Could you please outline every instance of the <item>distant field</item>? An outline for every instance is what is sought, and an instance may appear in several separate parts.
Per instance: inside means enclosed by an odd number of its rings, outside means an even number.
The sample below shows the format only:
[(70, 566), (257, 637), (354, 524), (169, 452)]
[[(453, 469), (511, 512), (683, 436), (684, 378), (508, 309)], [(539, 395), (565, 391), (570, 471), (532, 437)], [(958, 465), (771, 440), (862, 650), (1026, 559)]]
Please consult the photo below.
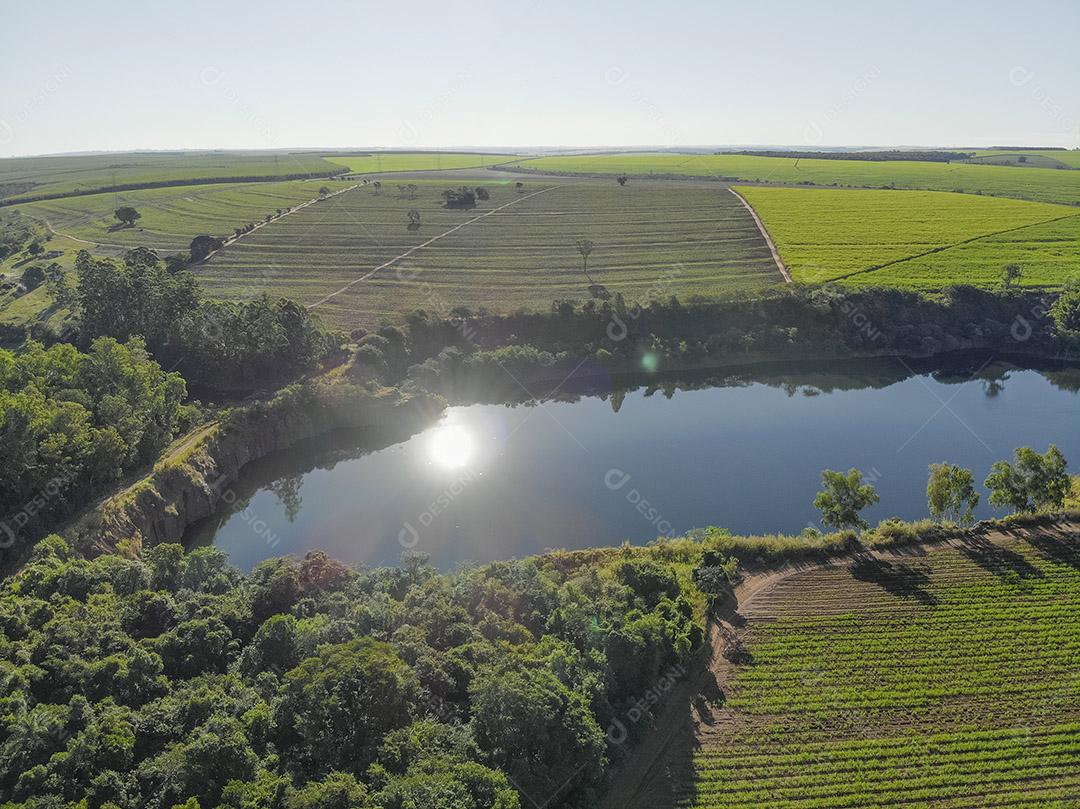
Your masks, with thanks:
[(1080, 276), (1080, 212), (1073, 207), (972, 195), (917, 191), (805, 189), (754, 186), (737, 188), (757, 210), (796, 281), (817, 282), (845, 278), (846, 283), (885, 284), (927, 289), (954, 283), (998, 285), (1004, 265), (1016, 262), (1023, 267), (1022, 285), (1057, 286), (1072, 276)]
[[(262, 291), (290, 295), (309, 305), (353, 283), (317, 308), (325, 320), (343, 326), (372, 325), (381, 319), (394, 320), (418, 308), (444, 312), (457, 305), (507, 311), (522, 307), (548, 309), (555, 298), (587, 299), (591, 293), (574, 240), (584, 236), (596, 244), (588, 263), (591, 277), (613, 295), (621, 291), (628, 303), (655, 295), (712, 295), (782, 282), (750, 215), (727, 190), (709, 183), (642, 182), (623, 189), (613, 182), (555, 181), (543, 178), (518, 191), (510, 180), (484, 183), (492, 198), (470, 211), (446, 210), (439, 195), (451, 182), (419, 180), (417, 199), (408, 199), (387, 182), (380, 196), (369, 186), (349, 192), (277, 221), (230, 247), (197, 270), (207, 290), (226, 297), (249, 297)], [(361, 282), (359, 278), (401, 253), (500, 206), (508, 207), (464, 227)], [(407, 210), (418, 209), (423, 223), (417, 231), (407, 229)]]
[(675, 785), (678, 804), (692, 809), (891, 807), (1074, 807), (1080, 790), (1080, 621), (1080, 553), (1075, 543), (1047, 536), (999, 547), (986, 542), (893, 561), (871, 560), (793, 575), (739, 609), (748, 626), (743, 639), (753, 664), (737, 666), (724, 688), (727, 698), (702, 724), (689, 773)]
[(0, 159), (0, 200), (5, 202), (48, 195), (83, 193), (114, 186), (234, 178), (282, 177), (303, 174), (323, 177), (341, 169), (339, 165), (313, 154), (230, 152), (157, 152)]
[[(25, 216), (50, 224), (56, 230), (74, 237), (99, 244), (103, 248), (97, 252), (115, 252), (137, 246), (145, 246), (164, 252), (185, 251), (193, 237), (202, 233), (221, 236), (230, 235), (235, 228), (258, 221), (279, 208), (286, 209), (317, 196), (322, 186), (335, 190), (348, 187), (349, 181), (312, 180), (183, 186), (81, 196), (23, 204), (7, 210), (18, 210)], [(135, 227), (115, 229), (118, 224), (112, 213), (122, 205), (132, 206), (142, 214)]]
[(1080, 169), (1080, 150), (1017, 151), (997, 150), (979, 150), (969, 162), (1027, 167), (1067, 168)]
[(1032, 168), (1019, 172), (1008, 166), (896, 161), (879, 162), (777, 158), (731, 155), (648, 154), (614, 154), (546, 157), (521, 161), (520, 167), (560, 172), (667, 174), (720, 177), (747, 182), (800, 183), (877, 188), (894, 185), (898, 188), (949, 191), (959, 190), (1047, 202), (1080, 204), (1080, 174), (1048, 168)]
[(416, 152), (412, 153), (390, 152), (383, 153), (375, 152), (370, 154), (341, 156), (327, 154), (326, 159), (338, 165), (347, 167), (354, 173), (370, 173), (427, 170), (447, 170), (469, 168), (481, 168), (518, 159), (513, 155), (499, 154), (437, 152)]

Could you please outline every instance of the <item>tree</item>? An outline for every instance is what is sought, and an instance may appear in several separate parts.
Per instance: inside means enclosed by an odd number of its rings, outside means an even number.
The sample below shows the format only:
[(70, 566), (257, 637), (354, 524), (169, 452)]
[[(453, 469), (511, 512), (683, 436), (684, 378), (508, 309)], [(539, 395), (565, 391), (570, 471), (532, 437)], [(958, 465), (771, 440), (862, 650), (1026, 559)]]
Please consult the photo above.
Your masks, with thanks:
[(604, 735), (583, 696), (572, 691), (550, 671), (543, 669), (527, 669), (520, 671), (491, 671), (478, 677), (471, 689), (473, 709), (472, 725), (477, 745), (487, 756), (491, 764), (503, 772), (527, 795), (548, 796), (544, 800), (551, 800), (572, 790), (577, 783), (592, 783), (603, 770), (605, 745)]
[(476, 207), (477, 196), (475, 190), (464, 186), (454, 189), (447, 189), (443, 191), (441, 195), (445, 201), (445, 207), (453, 209), (468, 209)]
[(34, 264), (24, 270), (21, 278), (21, 282), (24, 288), (28, 291), (34, 290), (46, 280), (45, 268), (39, 264)]
[(410, 230), (416, 230), (420, 228), (421, 224), (421, 215), (418, 209), (413, 208), (408, 211), (407, 216), (409, 221), (408, 228)]
[[(331, 192), (329, 188), (325, 186), (321, 186), (319, 190), (319, 196), (322, 198), (326, 198)], [(279, 216), (280, 214), (280, 208), (279, 210)]]
[(65, 308), (73, 305), (76, 300), (75, 291), (68, 282), (66, 274), (57, 262), (53, 262), (44, 268), (46, 286), (49, 293), (57, 305)]
[(486, 201), (490, 199), (490, 194), (487, 188), (482, 186), (475, 187), (476, 198), (482, 201)]
[(516, 181), (518, 182), (515, 182), (515, 187), (518, 192), (521, 192), (524, 188), (524, 183), (520, 181)]
[(627, 175), (624, 174), (617, 177), (617, 181), (620, 186), (625, 186), (629, 179)]
[(27, 251), (31, 256), (36, 257), (40, 255), (44, 252), (44, 247), (38, 239), (34, 239), (27, 247)]
[(199, 235), (194, 238), (190, 245), (190, 258), (191, 262), (199, 262), (205, 259), (213, 252), (220, 249), (223, 245), (222, 240), (218, 238), (208, 235)]
[(133, 227), (137, 220), (141, 218), (141, 214), (133, 207), (129, 206), (121, 206), (114, 211), (114, 216), (124, 227)]
[(178, 253), (166, 256), (164, 260), (164, 266), (167, 273), (173, 275), (186, 269), (188, 262), (188, 257)]
[(814, 506), (821, 511), (823, 523), (840, 530), (847, 529), (861, 530), (869, 526), (861, 516), (860, 512), (871, 505), (875, 504), (881, 500), (874, 487), (864, 481), (862, 471), (852, 468), (846, 474), (832, 470), (823, 470), (822, 479), (825, 488), (815, 497)]
[(931, 515), (938, 520), (947, 520), (968, 526), (974, 519), (974, 511), (980, 500), (980, 494), (974, 490), (974, 479), (971, 470), (946, 463), (930, 464), (930, 472), (927, 489), (928, 504)]
[(1057, 299), (1050, 310), (1050, 315), (1053, 320), (1058, 331), (1069, 336), (1080, 336), (1080, 289), (1072, 289), (1065, 292)]
[(1013, 464), (1003, 460), (994, 463), (984, 483), (990, 491), (990, 503), (997, 507), (1010, 507), (1020, 513), (1033, 513), (1037, 511), (1063, 508), (1071, 487), (1071, 481), (1066, 471), (1067, 462), (1056, 445), (1051, 444), (1046, 453), (1041, 454), (1029, 447), (1022, 447), (1015, 450)]
[(412, 671), (389, 644), (363, 636), (346, 643), (326, 645), (286, 674), (275, 716), (279, 749), (296, 771), (310, 776), (335, 770), (362, 773), (374, 759), (381, 738), (387, 731), (407, 724), (410, 704), (416, 695), (417, 684)]
[(592, 280), (587, 269), (588, 259), (595, 248), (595, 244), (590, 240), (584, 237), (578, 237), (575, 242), (576, 247), (583, 260), (583, 271), (591, 284)]
[(1020, 264), (1012, 263), (1004, 266), (1002, 273), (1002, 285), (1003, 289), (1008, 290), (1012, 289), (1015, 284), (1022, 276), (1022, 268)]
[(377, 196), (381, 194), (382, 185), (380, 181), (377, 180), (373, 182), (373, 193)]

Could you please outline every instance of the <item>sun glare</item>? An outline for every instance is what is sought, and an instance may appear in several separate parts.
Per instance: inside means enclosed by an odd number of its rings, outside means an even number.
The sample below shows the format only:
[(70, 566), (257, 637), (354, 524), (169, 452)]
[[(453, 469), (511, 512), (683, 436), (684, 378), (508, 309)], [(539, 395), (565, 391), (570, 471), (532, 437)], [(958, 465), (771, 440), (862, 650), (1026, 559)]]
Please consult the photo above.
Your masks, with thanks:
[(457, 468), (466, 465), (472, 456), (473, 452), (473, 438), (469, 431), (459, 425), (446, 425), (435, 430), (430, 443), (430, 456), (435, 463), (448, 468)]

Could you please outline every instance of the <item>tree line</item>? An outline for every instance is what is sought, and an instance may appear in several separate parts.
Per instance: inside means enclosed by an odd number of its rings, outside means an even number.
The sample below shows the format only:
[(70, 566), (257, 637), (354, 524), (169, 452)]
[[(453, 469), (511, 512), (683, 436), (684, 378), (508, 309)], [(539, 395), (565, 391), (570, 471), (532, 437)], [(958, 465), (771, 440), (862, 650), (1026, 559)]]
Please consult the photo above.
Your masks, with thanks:
[[(1072, 490), (1072, 480), (1067, 472), (1067, 461), (1057, 446), (1051, 444), (1046, 452), (1041, 454), (1029, 447), (1016, 448), (1012, 462), (1002, 460), (994, 463), (983, 484), (990, 492), (989, 501), (994, 507), (1009, 508), (1020, 515), (1056, 511), (1064, 508)], [(863, 530), (869, 527), (861, 512), (880, 501), (877, 491), (860, 470), (852, 468), (846, 473), (830, 470), (822, 471), (823, 488), (814, 501), (814, 506), (821, 512), (823, 525), (839, 530)], [(928, 506), (932, 518), (965, 526), (972, 524), (981, 496), (975, 489), (973, 472), (969, 469), (943, 462), (931, 465), (927, 489)]]

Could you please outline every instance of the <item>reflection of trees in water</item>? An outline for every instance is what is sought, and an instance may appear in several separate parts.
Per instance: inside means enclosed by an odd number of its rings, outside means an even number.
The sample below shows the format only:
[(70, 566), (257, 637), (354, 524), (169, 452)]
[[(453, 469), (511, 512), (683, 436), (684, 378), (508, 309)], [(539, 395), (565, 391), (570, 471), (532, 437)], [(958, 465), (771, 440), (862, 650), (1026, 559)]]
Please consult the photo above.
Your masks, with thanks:
[(301, 489), (303, 477), (300, 473), (280, 478), (270, 483), (269, 490), (276, 496), (283, 507), (287, 518), (290, 522), (294, 522), (302, 506), (302, 500)]
[(1059, 389), (1067, 392), (1076, 393), (1080, 393), (1080, 369), (1076, 368), (1071, 368), (1058, 371), (1047, 372), (1043, 374), (1050, 384)]
[[(940, 384), (956, 386), (978, 381), (987, 397), (994, 397), (1002, 393), (1013, 372), (1020, 370), (1035, 370), (1056, 387), (1074, 393), (1080, 392), (1080, 368), (1050, 370), (1001, 361), (987, 362), (986, 355), (969, 355), (935, 360), (903, 361), (894, 358), (842, 360), (830, 363), (773, 364), (744, 369), (700, 371), (647, 376), (622, 376), (602, 383), (587, 379), (569, 380), (551, 399), (571, 403), (592, 396), (610, 401), (613, 411), (619, 412), (627, 394), (640, 390), (645, 397), (661, 392), (669, 400), (678, 391), (741, 387), (759, 384), (780, 389), (789, 397), (812, 397), (853, 390), (883, 389), (916, 376), (927, 375)], [(461, 404), (489, 402), (482, 392)], [(513, 404), (503, 398), (500, 403)]]

